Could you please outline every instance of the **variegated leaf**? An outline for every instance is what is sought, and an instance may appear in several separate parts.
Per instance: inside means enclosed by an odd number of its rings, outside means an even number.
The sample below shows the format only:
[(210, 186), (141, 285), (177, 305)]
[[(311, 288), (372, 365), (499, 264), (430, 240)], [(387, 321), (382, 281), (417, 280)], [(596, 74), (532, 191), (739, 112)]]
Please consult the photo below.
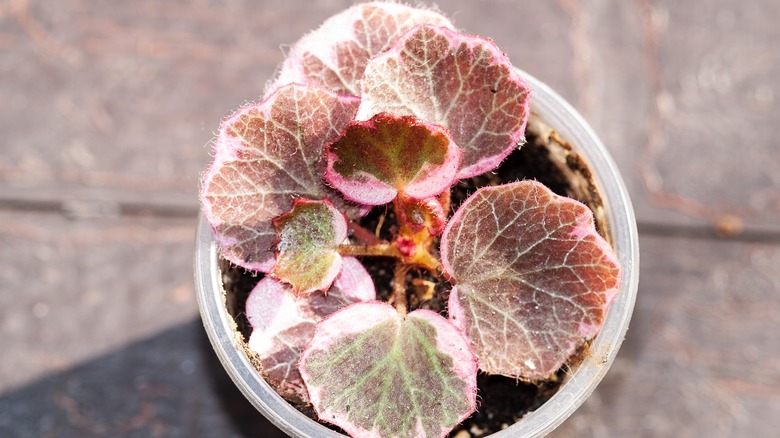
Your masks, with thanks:
[(423, 120), (445, 126), (463, 153), (458, 178), (468, 178), (492, 170), (513, 150), (524, 142), (524, 134), (529, 108), (529, 88), (505, 56), (490, 40), (458, 33), (447, 28), (430, 25), (420, 25), (403, 36), (392, 49), (374, 58), (368, 63), (362, 83), (362, 98), (358, 119), (365, 120), (378, 113), (385, 112), (400, 115), (412, 115)]
[(474, 411), (476, 406), (476, 362), (462, 334), (446, 319), (431, 311), (417, 309), (404, 317), (386, 303), (374, 302), (351, 305), (335, 313), (320, 323), (312, 340), (301, 358), (300, 370), (315, 409), (322, 420), (338, 425), (354, 437), (444, 437), (451, 429)]
[(400, 36), (418, 24), (427, 23), (443, 26), (452, 27), (451, 23), (443, 16), (433, 11), (410, 7), (402, 4), (386, 2), (370, 2), (355, 5), (326, 20), (321, 27), (305, 36), (293, 46), (281, 69), (277, 78), (268, 88), (269, 92), (282, 85), (292, 83), (306, 83), (323, 85), (339, 93), (359, 95), (359, 83), (368, 60), (390, 48)]
[(350, 123), (342, 137), (327, 147), (327, 162), (326, 179), (334, 187), (341, 191), (346, 198), (358, 203), (370, 205), (381, 205), (392, 201), (399, 193), (406, 197), (419, 200), (437, 195), (452, 185), (462, 153), (454, 144), (446, 130), (438, 125), (430, 124), (410, 116), (397, 116), (381, 113), (367, 121)]
[(291, 286), (299, 294), (308, 294), (317, 290), (327, 290), (340, 271), (342, 263), (342, 258), (338, 251), (338, 246), (344, 242), (347, 236), (347, 222), (343, 215), (327, 200), (319, 201), (296, 199), (291, 211), (275, 219), (274, 224), (277, 230), (276, 255), (276, 262), (270, 274)]
[(326, 294), (317, 293), (304, 297), (297, 297), (289, 285), (285, 285), (270, 277), (266, 277), (260, 281), (247, 298), (246, 307), (246, 315), (253, 328), (248, 344), (251, 349), (259, 355), (264, 374), (271, 385), (281, 395), (289, 400), (300, 403), (306, 403), (310, 400), (298, 370), (298, 363), (301, 353), (309, 343), (314, 333), (316, 325), (321, 319), (350, 304), (374, 300), (376, 296), (374, 285), (370, 275), (358, 260), (352, 257), (344, 257), (342, 271)]
[(212, 226), (222, 256), (234, 263), (248, 269), (269, 272), (274, 262), (273, 250), (276, 233), (272, 220), (291, 209), (295, 198), (320, 199), (327, 198), (340, 210), (353, 217), (358, 216), (358, 208), (347, 203), (338, 193), (325, 185), (323, 179), (325, 169), (324, 146), (336, 139), (347, 124), (354, 117), (359, 101), (355, 98), (337, 95), (323, 88), (290, 85), (282, 88), (259, 104), (244, 107), (223, 122), (215, 146), (215, 159), (204, 178), (201, 190), (201, 200), (203, 213)]
[(480, 369), (489, 373), (513, 376), (532, 381), (550, 378), (584, 342), (596, 335), (603, 323), (607, 310), (617, 291), (620, 274), (618, 261), (610, 246), (595, 230), (591, 212), (586, 206), (572, 199), (558, 196), (538, 182), (523, 181), (515, 183), (480, 189), (467, 199), (454, 215), (443, 233), (441, 251), (444, 268), (457, 282), (449, 297), (449, 312), (452, 323), (464, 331), (480, 362)]

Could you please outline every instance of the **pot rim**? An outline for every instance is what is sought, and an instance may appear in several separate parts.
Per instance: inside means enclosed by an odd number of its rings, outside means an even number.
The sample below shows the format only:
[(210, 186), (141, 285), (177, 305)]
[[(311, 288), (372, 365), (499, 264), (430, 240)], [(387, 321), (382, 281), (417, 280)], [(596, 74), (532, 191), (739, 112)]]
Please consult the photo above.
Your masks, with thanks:
[[(590, 351), (553, 396), (536, 410), (527, 414), (515, 424), (489, 436), (497, 438), (507, 438), (519, 436), (540, 437), (550, 433), (575, 411), (591, 394), (610, 368), (625, 337), (636, 300), (639, 272), (639, 247), (635, 216), (627, 189), (611, 156), (582, 116), (567, 102), (545, 84), (524, 71), (517, 69), (532, 89), (531, 111), (573, 146), (589, 166), (603, 199), (607, 221), (615, 250), (622, 267), (622, 275), (617, 296), (608, 311), (603, 327), (591, 343)], [(255, 369), (240, 347), (234, 323), (225, 304), (216, 246), (210, 226), (200, 214), (198, 221), (195, 258), (195, 279), (198, 303), (204, 326), (213, 347), (228, 374), (248, 400), (267, 418), (291, 437), (335, 438), (343, 436), (304, 415), (278, 395)]]

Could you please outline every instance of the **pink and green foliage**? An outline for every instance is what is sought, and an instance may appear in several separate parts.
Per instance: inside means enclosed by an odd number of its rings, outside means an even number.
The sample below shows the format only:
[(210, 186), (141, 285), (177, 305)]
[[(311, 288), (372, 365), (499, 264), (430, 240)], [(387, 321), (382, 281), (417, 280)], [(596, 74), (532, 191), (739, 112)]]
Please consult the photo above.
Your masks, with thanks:
[(374, 285), (369, 275), (361, 263), (353, 257), (344, 257), (342, 271), (326, 294), (317, 293), (304, 297), (296, 296), (291, 287), (269, 277), (263, 278), (251, 292), (246, 303), (246, 315), (253, 328), (248, 345), (260, 358), (265, 376), (282, 396), (289, 400), (305, 404), (309, 401), (307, 392), (298, 370), (298, 363), (301, 353), (310, 342), (318, 322), (341, 308), (354, 303), (376, 300), (376, 294)]
[(395, 116), (381, 112), (367, 121), (350, 123), (343, 136), (328, 146), (326, 180), (353, 202), (370, 205), (381, 205), (393, 201), (399, 193), (405, 198), (420, 200), (437, 195), (452, 185), (462, 155), (445, 129), (440, 126), (426, 123), (410, 116)]
[(317, 290), (327, 290), (341, 270), (342, 258), (337, 249), (347, 238), (347, 223), (344, 215), (327, 200), (319, 201), (296, 199), (290, 212), (281, 215), (273, 221), (277, 231), (276, 260), (271, 275), (291, 285), (298, 294), (308, 294)]
[(458, 177), (467, 178), (492, 170), (513, 150), (525, 142), (524, 132), (529, 110), (529, 88), (502, 52), (490, 41), (479, 37), (461, 34), (450, 29), (429, 25), (421, 25), (406, 34), (387, 52), (369, 61), (362, 83), (362, 97), (358, 117), (364, 120), (380, 112), (408, 115), (447, 127), (454, 141), (464, 153)]
[[(247, 300), (246, 312), (253, 329), (249, 345), (259, 355), (265, 376), (286, 399), (311, 403), (320, 418), (360, 437), (442, 437), (476, 408), (476, 370), (505, 375), (532, 382), (550, 379), (599, 330), (619, 284), (620, 268), (609, 244), (596, 231), (590, 209), (577, 201), (556, 195), (537, 182), (523, 181), (477, 190), (449, 218), (454, 182), (491, 171), (524, 142), (529, 108), (529, 88), (501, 51), (488, 39), (458, 33), (442, 15), (393, 3), (368, 3), (351, 7), (296, 43), (263, 102), (246, 106), (223, 121), (215, 145), (214, 162), (204, 176), (201, 199), (204, 215), (212, 226), (221, 255), (237, 265), (266, 274)], [(393, 278), (383, 288), (387, 303), (378, 302), (372, 279), (362, 265), (378, 257), (392, 258), (396, 268), (389, 276), (372, 270), (376, 278)], [(445, 317), (413, 306), (447, 289), (450, 293)], [(373, 207), (381, 208), (379, 223), (367, 223), (362, 215)]]
[(416, 25), (423, 23), (429, 23), (441, 26), (453, 27), (448, 19), (433, 11), (419, 9), (396, 3), (378, 2), (357, 4), (326, 20), (321, 27), (305, 36), (293, 46), (279, 73), (277, 78), (269, 88), (271, 91), (282, 85), (290, 83), (305, 83), (323, 85), (338, 93), (359, 95), (359, 85), (365, 66), (369, 59), (389, 49), (399, 37)]
[(248, 269), (268, 272), (274, 264), (274, 243), (277, 236), (272, 220), (289, 211), (295, 198), (321, 199), (328, 198), (338, 208), (351, 217), (357, 216), (357, 210), (324, 183), (322, 177), (325, 169), (324, 146), (336, 139), (354, 117), (359, 99), (337, 95), (323, 88), (290, 85), (281, 88), (259, 104), (246, 106), (223, 122), (215, 146), (215, 160), (205, 175), (201, 192), (202, 210), (213, 228), (222, 256), (234, 263)]
[(452, 217), (442, 237), (441, 253), (444, 268), (457, 282), (449, 297), (449, 317), (466, 335), (479, 358), (481, 371), (518, 377), (528, 380), (549, 379), (575, 351), (578, 346), (595, 335), (602, 324), (608, 307), (616, 293), (619, 276), (618, 262), (608, 244), (595, 230), (591, 211), (584, 205), (574, 200), (556, 195), (539, 183), (530, 180), (482, 189), (468, 199)]
[(322, 419), (338, 425), (355, 437), (443, 437), (456, 425), (474, 411), (476, 406), (476, 361), (461, 333), (441, 315), (425, 310), (417, 310), (402, 317), (393, 307), (383, 303), (375, 302), (352, 305), (337, 312), (319, 324), (311, 343), (301, 358), (300, 371), (306, 383), (312, 403)]

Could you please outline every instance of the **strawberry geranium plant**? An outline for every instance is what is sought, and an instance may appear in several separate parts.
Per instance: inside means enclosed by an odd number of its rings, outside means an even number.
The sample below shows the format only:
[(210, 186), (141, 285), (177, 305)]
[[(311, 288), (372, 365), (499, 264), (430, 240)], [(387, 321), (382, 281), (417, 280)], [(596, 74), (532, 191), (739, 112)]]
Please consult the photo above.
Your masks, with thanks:
[[(461, 33), (441, 14), (392, 3), (364, 3), (337, 14), (294, 46), (261, 103), (247, 105), (222, 122), (216, 142), (214, 160), (203, 180), (201, 198), (204, 215), (211, 224), (221, 255), (232, 263), (264, 276), (247, 299), (246, 313), (253, 330), (248, 343), (260, 359), (265, 377), (285, 398), (311, 404), (321, 420), (335, 424), (355, 437), (441, 437), (476, 410), (476, 379), (478, 371), (534, 382), (552, 378), (582, 344), (595, 336), (616, 293), (620, 269), (609, 244), (596, 232), (591, 211), (578, 201), (557, 195), (537, 181), (522, 180), (477, 190), (459, 206), (450, 205), (454, 183), (492, 171), (524, 142), (530, 95), (529, 88), (505, 56), (490, 40)], [(446, 313), (409, 309), (409, 270), (423, 270), (443, 284), (449, 295)], [(396, 261), (388, 299), (377, 300), (377, 288), (364, 265), (379, 257)], [(364, 219), (370, 209), (384, 209), (397, 222), (388, 236), (369, 231)]]

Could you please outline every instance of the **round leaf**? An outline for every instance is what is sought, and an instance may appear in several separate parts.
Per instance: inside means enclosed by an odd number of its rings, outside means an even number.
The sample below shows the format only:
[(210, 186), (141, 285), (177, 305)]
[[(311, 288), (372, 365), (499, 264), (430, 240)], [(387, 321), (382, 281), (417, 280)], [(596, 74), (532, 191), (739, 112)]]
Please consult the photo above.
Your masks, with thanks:
[(317, 290), (326, 290), (341, 270), (342, 260), (337, 248), (347, 237), (347, 224), (343, 215), (328, 200), (318, 201), (296, 199), (291, 211), (274, 220), (274, 224), (277, 228), (276, 263), (271, 273), (275, 277), (291, 285), (300, 294), (307, 294)]
[(529, 88), (505, 56), (490, 40), (458, 33), (446, 28), (422, 24), (404, 35), (391, 50), (374, 58), (368, 63), (362, 83), (362, 98), (358, 118), (364, 120), (380, 112), (387, 112), (400, 115), (412, 115), (428, 122), (439, 124), (447, 128), (455, 142), (464, 153), (457, 178), (466, 178), (478, 175), (493, 169), (515, 148), (524, 143), (524, 134), (529, 108)]
[(395, 3), (383, 2), (372, 2), (359, 4), (347, 9), (325, 21), (320, 28), (306, 35), (293, 46), (281, 69), (278, 77), (268, 89), (272, 90), (281, 85), (292, 83), (305, 83), (322, 85), (336, 92), (359, 95), (359, 82), (369, 59), (391, 47), (398, 38), (417, 24), (430, 23), (442, 26), (452, 27), (451, 23), (443, 16), (435, 12)]
[(355, 437), (442, 437), (476, 409), (476, 365), (474, 357), (461, 333), (442, 316), (426, 310), (417, 310), (403, 317), (386, 303), (372, 302), (351, 305), (337, 312), (319, 324), (311, 343), (301, 358), (300, 370), (309, 392), (311, 401), (321, 420), (336, 424)]
[(480, 368), (485, 372), (519, 377), (528, 380), (549, 379), (575, 351), (577, 347), (597, 333), (602, 324), (608, 307), (617, 292), (620, 271), (617, 259), (608, 243), (595, 231), (591, 211), (578, 201), (555, 194), (538, 182), (522, 181), (501, 186), (480, 189), (464, 202), (445, 229), (442, 239), (441, 254), (444, 268), (457, 282), (449, 297), (450, 320), (465, 333), (480, 362)]
[(337, 138), (355, 114), (359, 101), (355, 98), (339, 96), (325, 89), (291, 85), (280, 89), (261, 103), (245, 107), (223, 122), (215, 146), (215, 158), (204, 179), (201, 191), (202, 210), (215, 232), (215, 237), (220, 249), (220, 254), (232, 262), (248, 269), (268, 272), (274, 264), (273, 248), (276, 235), (272, 219), (290, 210), (295, 198), (330, 199), (338, 209), (352, 216), (358, 216), (358, 210), (346, 202), (338, 193), (325, 185), (322, 178), (325, 170), (324, 146)]
[(350, 123), (342, 137), (327, 147), (327, 162), (326, 179), (334, 187), (341, 191), (347, 199), (366, 205), (380, 205), (392, 201), (399, 192), (412, 199), (423, 199), (437, 195), (452, 184), (460, 161), (461, 152), (453, 143), (447, 131), (440, 126), (422, 122), (414, 117), (378, 114), (370, 120)]
[(263, 278), (252, 291), (246, 301), (246, 315), (253, 328), (248, 344), (260, 359), (264, 375), (275, 390), (290, 401), (308, 403), (308, 395), (298, 369), (298, 363), (301, 353), (309, 343), (315, 331), (317, 322), (334, 312), (350, 304), (376, 299), (376, 292), (371, 277), (359, 261), (352, 257), (344, 257), (342, 270), (326, 294), (318, 293), (303, 297), (295, 296), (291, 286), (283, 284), (270, 277)]

